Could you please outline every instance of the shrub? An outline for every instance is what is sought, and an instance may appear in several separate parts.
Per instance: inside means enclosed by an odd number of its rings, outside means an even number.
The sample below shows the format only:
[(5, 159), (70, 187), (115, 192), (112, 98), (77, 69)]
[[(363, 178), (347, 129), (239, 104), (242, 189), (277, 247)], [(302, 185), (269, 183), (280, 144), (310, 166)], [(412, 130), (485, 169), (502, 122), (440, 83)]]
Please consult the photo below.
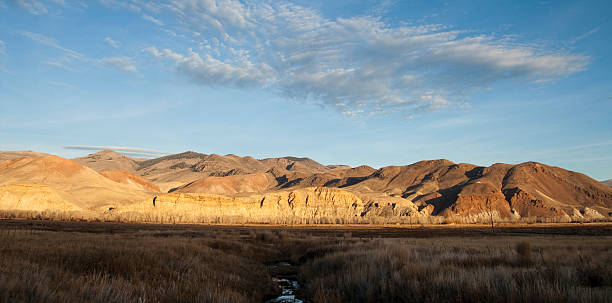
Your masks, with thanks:
[(518, 243), (517, 243), (515, 248), (517, 255), (518, 260), (517, 260), (520, 265), (528, 265), (532, 263), (531, 246), (531, 244), (527, 241), (522, 241)]

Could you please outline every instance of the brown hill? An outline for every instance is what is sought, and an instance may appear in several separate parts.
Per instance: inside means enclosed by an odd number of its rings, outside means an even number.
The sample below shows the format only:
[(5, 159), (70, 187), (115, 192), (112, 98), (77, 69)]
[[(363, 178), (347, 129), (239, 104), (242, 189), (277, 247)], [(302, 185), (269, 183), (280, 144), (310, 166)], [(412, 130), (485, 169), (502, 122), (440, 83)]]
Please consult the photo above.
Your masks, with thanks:
[[(407, 166), (389, 166), (376, 170), (367, 166), (352, 168), (338, 165), (324, 166), (308, 158), (283, 157), (259, 160), (249, 157), (210, 155), (191, 153), (192, 162), (177, 166), (189, 173), (169, 172), (165, 175), (167, 181), (175, 180), (176, 176), (193, 178), (206, 176), (180, 188), (177, 192), (188, 192), (229, 194), (315, 187), (339, 187), (360, 195), (366, 201), (378, 205), (392, 206), (415, 204), (421, 210), (434, 215), (457, 216), (480, 218), (493, 214), (502, 218), (538, 217), (579, 218), (585, 216), (598, 217), (597, 212), (606, 215), (610, 210), (610, 189), (585, 176), (558, 168), (530, 162), (517, 165), (500, 164), (484, 167), (464, 163), (458, 164), (443, 159), (418, 162)], [(155, 161), (157, 166), (164, 163), (169, 170), (167, 162), (163, 157)], [(263, 176), (253, 177), (264, 172), (269, 174), (264, 180)]]
[(349, 168), (338, 171), (338, 173), (341, 177), (345, 178), (350, 177), (365, 177), (370, 175), (376, 171), (376, 169), (366, 165), (362, 165), (354, 168), (347, 167)]
[(211, 155), (189, 152), (152, 159), (139, 161), (110, 152), (103, 152), (85, 157), (89, 166), (104, 170), (111, 167), (133, 167), (133, 173), (122, 171), (103, 172), (105, 177), (75, 162), (57, 157), (42, 157), (15, 159), (0, 163), (0, 185), (23, 184), (42, 184), (57, 192), (62, 199), (79, 207), (91, 209), (132, 202), (147, 196), (147, 192), (158, 191), (157, 184), (164, 192), (170, 189), (177, 194), (213, 194), (256, 198), (268, 193), (294, 191), (309, 188), (339, 188), (359, 197), (363, 203), (362, 213), (383, 217), (439, 216), (460, 218), (464, 221), (485, 221), (489, 218), (512, 220), (523, 218), (543, 218), (560, 221), (600, 218), (607, 218), (612, 211), (612, 188), (581, 174), (534, 162), (528, 162), (516, 165), (499, 163), (486, 167), (463, 163), (457, 164), (444, 159), (423, 161), (404, 166), (388, 166), (376, 170), (368, 166), (351, 167), (340, 165), (325, 166), (307, 158), (283, 157), (258, 160), (250, 157)]
[(332, 169), (325, 166), (313, 160), (308, 158), (290, 157), (283, 157), (281, 158), (266, 158), (259, 161), (268, 169), (275, 167), (280, 167), (290, 171), (308, 173), (317, 173), (326, 172)]
[(602, 183), (608, 186), (612, 187), (612, 179), (605, 181), (602, 182)]
[(259, 161), (251, 157), (241, 157), (231, 154), (224, 156), (214, 154), (206, 156), (193, 166), (194, 171), (207, 173), (212, 176), (225, 176), (247, 174), (265, 171), (267, 167)]
[(139, 176), (137, 176), (129, 172), (125, 171), (117, 170), (119, 171), (104, 171), (100, 172), (100, 174), (116, 182), (129, 185), (138, 190), (155, 192), (159, 192), (161, 191), (160, 187)]
[(73, 161), (77, 162), (83, 165), (91, 168), (99, 172), (109, 170), (113, 171), (120, 170), (130, 172), (134, 172), (140, 167), (137, 160), (132, 158), (110, 150), (102, 150), (104, 151), (97, 152), (84, 157), (73, 159)]
[(184, 193), (201, 193), (222, 194), (229, 195), (241, 193), (261, 193), (269, 189), (274, 182), (274, 178), (272, 175), (263, 173), (254, 173), (256, 174), (234, 175), (222, 177), (208, 177), (189, 183), (174, 190), (171, 192)]
[(411, 201), (422, 208), (433, 206), (433, 214), (443, 214), (447, 216), (457, 215), (465, 217), (495, 215), (503, 218), (532, 217), (555, 217), (580, 218), (585, 215), (598, 217), (597, 212), (607, 215), (612, 208), (612, 189), (582, 174), (533, 162), (522, 163), (518, 165), (496, 164), (489, 167), (480, 167), (469, 164), (455, 164), (447, 160), (420, 161), (412, 165), (383, 167), (360, 182), (345, 188), (354, 192), (364, 193), (372, 197), (374, 193), (379, 193), (383, 196), (401, 197)]
[(308, 158), (287, 157), (277, 158), (270, 158), (259, 160), (248, 156), (242, 157), (230, 154), (224, 156), (215, 154), (208, 155), (189, 151), (178, 154), (165, 156), (153, 159), (139, 161), (111, 151), (104, 151), (74, 160), (98, 171), (113, 170), (124, 170), (139, 175), (160, 186), (166, 188), (195, 181), (206, 177), (213, 176), (221, 177), (225, 176), (264, 173), (272, 169), (277, 169), (297, 174), (301, 176), (332, 171), (339, 171), (345, 168), (341, 166), (330, 168)]
[(284, 175), (277, 186), (279, 188), (296, 188), (315, 187), (319, 187), (324, 186), (333, 180), (337, 180), (339, 177), (338, 175), (331, 173), (317, 173), (313, 174), (301, 173), (295, 173), (289, 172), (288, 174)]
[(324, 186), (331, 187), (344, 187), (352, 185), (362, 181), (372, 174), (377, 171), (371, 167), (366, 165), (362, 165), (354, 168), (342, 169), (333, 171), (337, 177), (325, 183)]
[(527, 162), (510, 168), (504, 179), (502, 190), (510, 205), (524, 215), (532, 215), (548, 214), (550, 215), (565, 212), (569, 215), (573, 214), (571, 208), (577, 209), (582, 213), (586, 207), (593, 208), (603, 213), (607, 214), (612, 206), (612, 189), (582, 174), (533, 162)]
[(198, 172), (193, 169), (193, 166), (206, 157), (207, 155), (189, 151), (182, 153), (165, 156), (140, 162), (136, 174), (140, 175), (148, 180), (153, 182), (161, 187), (170, 188), (209, 176), (207, 173)]
[[(453, 162), (446, 160), (433, 160), (431, 161), (422, 161), (406, 166), (387, 166), (375, 171), (362, 181), (350, 186), (351, 190), (359, 192), (379, 192), (393, 196), (401, 196), (408, 192), (410, 187), (418, 186), (438, 179), (441, 174), (449, 177), (443, 181), (444, 184), (455, 185), (468, 179), (465, 174), (466, 170), (472, 167), (455, 167)], [(446, 173), (450, 170), (451, 174)]]
[(121, 204), (139, 201), (150, 196), (143, 192), (135, 190), (129, 186), (115, 182), (76, 162), (56, 156), (47, 156), (34, 158), (21, 158), (0, 162), (0, 186), (20, 184), (43, 185), (54, 190), (68, 202), (84, 209), (102, 209)]
[(277, 188), (294, 188), (317, 187), (323, 186), (328, 187), (343, 187), (361, 181), (376, 170), (368, 166), (360, 166), (355, 168), (338, 167), (323, 173), (316, 173), (312, 174), (306, 173), (298, 173), (276, 168), (271, 172), (276, 176), (280, 175), (281, 177), (276, 179), (278, 183)]

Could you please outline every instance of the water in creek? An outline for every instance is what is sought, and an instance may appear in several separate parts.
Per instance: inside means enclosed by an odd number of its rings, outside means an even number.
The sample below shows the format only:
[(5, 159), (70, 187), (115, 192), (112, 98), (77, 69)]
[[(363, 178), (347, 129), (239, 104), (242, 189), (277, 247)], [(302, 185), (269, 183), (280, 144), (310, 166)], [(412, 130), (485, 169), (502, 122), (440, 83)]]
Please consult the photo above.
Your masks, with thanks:
[(300, 303), (304, 302), (296, 297), (296, 292), (300, 287), (294, 275), (281, 275), (283, 268), (286, 268), (292, 266), (290, 263), (285, 262), (281, 262), (276, 264), (270, 265), (270, 268), (273, 273), (278, 273), (278, 275), (273, 277), (273, 282), (277, 283), (277, 284), (281, 290), (281, 295), (277, 297), (270, 300), (266, 301), (266, 303)]

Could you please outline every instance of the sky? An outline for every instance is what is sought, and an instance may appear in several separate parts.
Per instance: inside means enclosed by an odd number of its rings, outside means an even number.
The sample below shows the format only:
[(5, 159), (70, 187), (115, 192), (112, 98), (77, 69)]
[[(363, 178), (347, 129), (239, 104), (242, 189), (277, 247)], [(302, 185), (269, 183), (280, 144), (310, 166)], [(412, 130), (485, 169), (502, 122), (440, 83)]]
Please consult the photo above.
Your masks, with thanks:
[(205, 153), (248, 155), (258, 158), (289, 156), (309, 157), (324, 164), (370, 165), (374, 167), (405, 165), (426, 159), (444, 159), (481, 165), (535, 161), (584, 173), (598, 180), (612, 179), (612, 1), (329, 1), (307, 0), (281, 1), (193, 0), (158, 1), (0, 0), (0, 150), (34, 150), (71, 158), (81, 156), (109, 147), (133, 156), (150, 157), (190, 150)]

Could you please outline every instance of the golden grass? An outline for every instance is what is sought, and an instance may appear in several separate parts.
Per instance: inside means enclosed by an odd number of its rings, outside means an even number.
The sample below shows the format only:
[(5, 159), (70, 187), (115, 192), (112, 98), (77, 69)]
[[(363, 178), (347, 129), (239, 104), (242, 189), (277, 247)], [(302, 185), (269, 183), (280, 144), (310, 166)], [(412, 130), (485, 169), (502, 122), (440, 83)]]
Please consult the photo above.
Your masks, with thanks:
[(224, 235), (211, 234), (203, 238), (177, 237), (159, 232), (153, 233), (132, 233), (127, 235), (17, 230), (4, 230), (0, 235), (0, 301), (5, 302), (244, 302), (261, 301), (276, 291), (261, 257), (265, 253), (253, 251), (253, 246), (230, 239), (215, 239)]
[[(453, 226), (458, 225), (491, 226), (488, 217), (477, 217), (473, 218), (457, 216), (452, 217), (436, 216), (423, 216), (419, 217), (399, 216), (386, 217), (382, 216), (331, 217), (325, 216), (319, 216), (312, 218), (308, 218), (278, 214), (267, 216), (247, 217), (239, 215), (216, 215), (185, 212), (180, 214), (170, 213), (154, 210), (147, 210), (124, 212), (117, 213), (113, 210), (103, 211), (93, 211), (89, 210), (75, 211), (47, 210), (42, 211), (2, 209), (0, 213), (0, 218), (19, 219), (30, 219), (76, 221), (109, 222), (151, 223), (174, 224), (264, 224), (289, 225), (362, 225), (367, 224), (376, 226), (387, 225), (417, 226), (424, 225), (444, 225)], [(544, 218), (528, 217), (517, 219), (494, 219), (493, 226), (536, 224), (559, 224), (572, 223), (576, 224), (601, 223), (607, 223), (612, 224), (612, 217), (608, 216), (604, 218), (591, 218), (576, 220), (571, 220), (565, 217), (552, 217)]]
[[(296, 275), (302, 287), (299, 297), (314, 302), (567, 302), (607, 302), (612, 295), (612, 238), (609, 225), (601, 224), (500, 227), (493, 232), (487, 227), (460, 226), (449, 228), (438, 226), (404, 228), (363, 226), (341, 227), (337, 226), (295, 227), (264, 225), (239, 226), (203, 225), (172, 225), (78, 222), (0, 220), (0, 302), (261, 302), (278, 294), (278, 289), (272, 281), (272, 274)], [(279, 271), (266, 265), (288, 260), (292, 265)]]
[(306, 295), (315, 302), (608, 302), (612, 295), (612, 239), (608, 237), (597, 239), (582, 239), (574, 237), (519, 237), (414, 239), (410, 240), (384, 239), (346, 245), (304, 264), (300, 270), (300, 280), (305, 283)]

